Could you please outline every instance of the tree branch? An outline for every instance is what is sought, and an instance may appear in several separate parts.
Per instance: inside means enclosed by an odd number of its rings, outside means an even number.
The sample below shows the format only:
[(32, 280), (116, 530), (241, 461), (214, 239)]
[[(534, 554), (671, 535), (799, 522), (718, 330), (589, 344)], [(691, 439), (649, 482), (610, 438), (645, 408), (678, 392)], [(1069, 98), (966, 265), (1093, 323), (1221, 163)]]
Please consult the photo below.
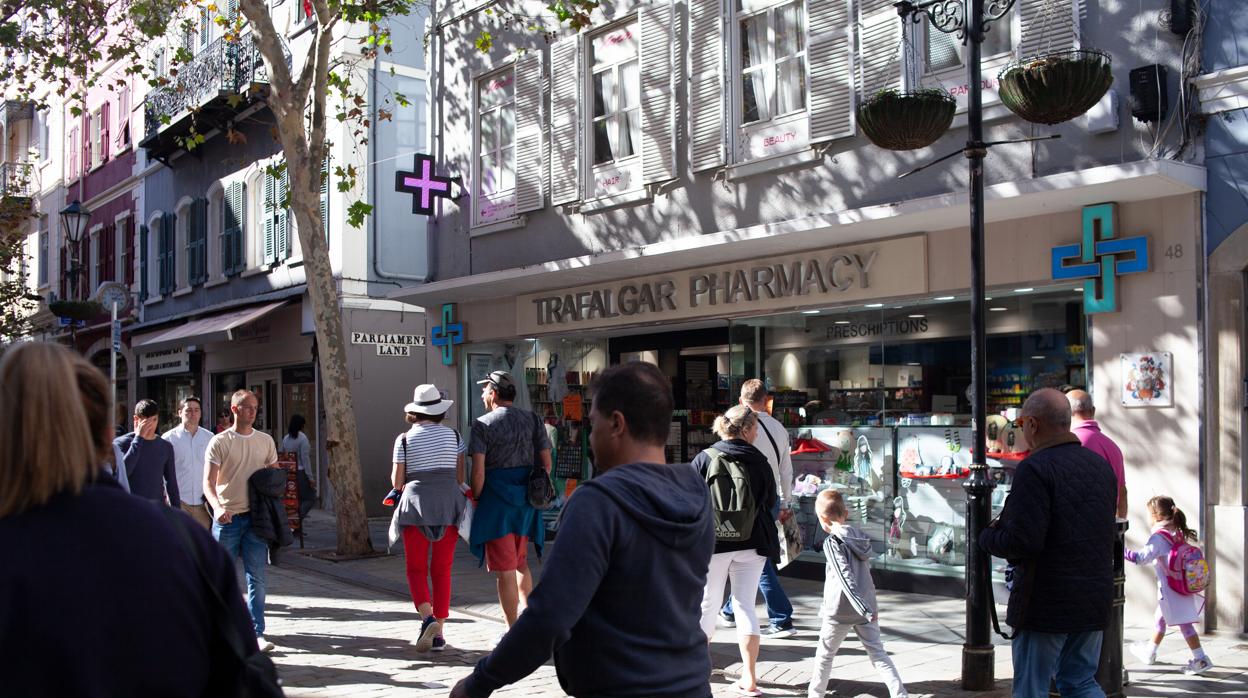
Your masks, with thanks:
[(321, 25), (315, 43), (315, 64), (313, 73), (312, 116), (312, 132), (310, 140), (312, 161), (319, 167), (324, 163), (327, 149), (325, 142), (326, 105), (328, 92), (328, 80), (331, 58), (331, 48), (334, 42), (333, 31), (341, 15), (332, 14), (326, 0), (314, 0), (314, 10)]
[(303, 102), (292, 99), (294, 95), (283, 94), (283, 87), (291, 84), (291, 75), (282, 52), (280, 35), (277, 31), (269, 14), (267, 4), (264, 0), (241, 0), (240, 9), (251, 25), (256, 46), (268, 64), (270, 75), (270, 88), (274, 97), (268, 103), (280, 120), (289, 108), (301, 108)]

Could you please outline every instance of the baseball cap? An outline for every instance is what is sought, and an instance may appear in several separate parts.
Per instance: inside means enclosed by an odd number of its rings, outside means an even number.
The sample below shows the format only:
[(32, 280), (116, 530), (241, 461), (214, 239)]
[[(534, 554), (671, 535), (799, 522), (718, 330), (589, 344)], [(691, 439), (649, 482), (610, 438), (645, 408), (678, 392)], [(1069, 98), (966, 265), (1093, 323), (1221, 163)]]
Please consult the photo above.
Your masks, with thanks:
[(514, 387), (515, 383), (510, 374), (505, 371), (499, 370), (492, 372), (484, 379), (477, 382), (477, 384), (492, 384), (497, 388)]

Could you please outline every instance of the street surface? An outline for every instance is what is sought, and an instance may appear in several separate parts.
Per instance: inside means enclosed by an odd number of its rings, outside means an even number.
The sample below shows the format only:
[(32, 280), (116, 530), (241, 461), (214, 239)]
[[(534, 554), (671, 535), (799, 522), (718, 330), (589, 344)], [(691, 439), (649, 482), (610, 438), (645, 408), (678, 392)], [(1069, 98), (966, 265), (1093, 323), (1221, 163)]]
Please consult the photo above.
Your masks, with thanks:
[[(444, 629), (449, 648), (441, 653), (419, 653), (412, 647), (420, 623), (407, 594), (400, 546), (393, 555), (346, 562), (330, 562), (307, 553), (332, 547), (333, 526), (328, 514), (317, 511), (308, 522), (308, 548), (288, 550), (281, 565), (270, 568), (268, 587), (268, 637), (279, 646), (274, 656), (288, 696), (444, 696), (458, 679), (466, 675), (504, 628), (494, 594), (493, 580), (460, 545), (453, 578), (452, 617)], [(890, 651), (912, 696), (1009, 696), (1009, 647), (1000, 638), (996, 656), (997, 684), (993, 691), (971, 694), (958, 689), (963, 605), (960, 600), (914, 594), (880, 592), (881, 622), (886, 648)], [(1176, 633), (1162, 645), (1161, 665), (1144, 668), (1128, 655), (1129, 696), (1207, 695), (1248, 697), (1248, 639), (1207, 636), (1201, 640), (1217, 666), (1203, 677), (1185, 677), (1180, 670), (1188, 655)], [(804, 696), (817, 632), (814, 620), (822, 587), (818, 582), (783, 579), (796, 608), (797, 637), (763, 640), (759, 663), (760, 687), (769, 696)], [(829, 691), (838, 696), (888, 696), (852, 633), (838, 655)], [(729, 686), (739, 670), (734, 630), (720, 628), (712, 645), (716, 671), (711, 684), (716, 697), (737, 695)], [(495, 693), (501, 696), (563, 696), (550, 662), (522, 682)], [(373, 524), (374, 544), (384, 548), (384, 521)], [(1128, 638), (1143, 637), (1146, 628), (1128, 628)], [(541, 567), (531, 562), (537, 576)]]

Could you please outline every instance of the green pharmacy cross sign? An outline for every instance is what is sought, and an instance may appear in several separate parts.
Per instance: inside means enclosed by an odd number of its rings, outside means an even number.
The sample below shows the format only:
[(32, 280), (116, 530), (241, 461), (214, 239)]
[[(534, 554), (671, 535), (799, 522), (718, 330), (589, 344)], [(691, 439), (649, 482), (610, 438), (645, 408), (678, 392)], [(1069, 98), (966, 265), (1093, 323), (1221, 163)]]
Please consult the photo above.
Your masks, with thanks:
[(1082, 216), (1082, 243), (1053, 247), (1052, 252), (1052, 280), (1084, 280), (1084, 308), (1086, 314), (1118, 311), (1117, 276), (1124, 274), (1144, 272), (1149, 268), (1147, 237), (1115, 238), (1117, 205), (1112, 202), (1083, 207)]
[(454, 364), (454, 350), (455, 346), (464, 342), (465, 338), (465, 329), (464, 324), (456, 319), (456, 304), (448, 303), (442, 305), (441, 312), (442, 324), (432, 328), (430, 341), (434, 346), (439, 348), (443, 364), (449, 366)]

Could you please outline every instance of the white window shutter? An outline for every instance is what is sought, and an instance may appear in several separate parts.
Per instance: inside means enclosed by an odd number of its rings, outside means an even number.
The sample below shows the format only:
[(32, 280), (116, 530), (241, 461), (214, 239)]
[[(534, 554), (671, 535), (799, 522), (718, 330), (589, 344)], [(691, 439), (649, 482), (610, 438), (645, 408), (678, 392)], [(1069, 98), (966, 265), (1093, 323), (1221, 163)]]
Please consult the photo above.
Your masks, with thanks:
[(573, 35), (559, 40), (552, 45), (550, 78), (551, 82), (551, 151), (550, 174), (552, 204), (557, 205), (574, 202), (580, 199), (582, 177), (579, 164), (580, 144), (580, 122), (581, 65), (580, 35)]
[(901, 52), (902, 22), (891, 0), (860, 0), (858, 7), (859, 41), (860, 46), (858, 66), (859, 98), (865, 100), (881, 90), (902, 87), (902, 70), (906, 58)]
[(721, 0), (689, 0), (690, 26), (689, 46), (690, 50), (689, 120), (690, 162), (693, 172), (703, 171), (721, 166), (725, 163), (725, 114), (726, 102), (723, 25), (724, 14)]
[[(1022, 57), (1032, 56), (1040, 53), (1065, 51), (1075, 49), (1078, 43), (1078, 6), (1071, 0), (1022, 0), (1019, 4), (1021, 35), (1019, 43), (1019, 52)], [(1004, 17), (1001, 21), (1008, 21)], [(989, 31), (993, 31), (990, 24)]]
[(515, 176), (516, 180), (515, 209), (517, 213), (542, 209), (544, 205), (544, 174), (546, 170), (544, 161), (542, 108), (543, 94), (542, 52), (532, 51), (520, 57), (514, 65), (515, 105)]
[(852, 15), (851, 0), (820, 0), (808, 4), (808, 48), (810, 96), (809, 101), (810, 127), (810, 141), (817, 142), (853, 136), (855, 131), (854, 108), (852, 30), (850, 19)]
[(671, 0), (658, 0), (652, 4), (642, 7), (639, 13), (640, 35), (641, 126), (643, 182), (650, 183), (667, 181), (675, 178), (675, 134), (673, 84), (674, 80), (673, 59), (677, 18)]

